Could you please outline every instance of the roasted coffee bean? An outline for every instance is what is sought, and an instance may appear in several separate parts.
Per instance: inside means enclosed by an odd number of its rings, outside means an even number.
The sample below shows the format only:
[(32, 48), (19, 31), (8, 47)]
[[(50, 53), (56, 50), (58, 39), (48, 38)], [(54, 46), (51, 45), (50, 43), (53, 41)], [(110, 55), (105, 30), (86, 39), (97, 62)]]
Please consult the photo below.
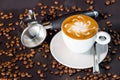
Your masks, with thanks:
[(107, 25), (112, 23), (110, 22), (112, 21), (107, 21), (106, 23)]
[(104, 19), (107, 19), (109, 17), (106, 15), (104, 15)]
[(41, 66), (41, 62), (38, 61), (36, 64), (39, 66), (40, 64)]
[(106, 0), (105, 4), (108, 5), (112, 4), (111, 3), (111, 1), (110, 0)]
[(67, 12), (70, 12), (70, 9), (69, 8), (65, 8), (66, 13)]
[(93, 77), (94, 80), (98, 80), (98, 77), (96, 76)]
[(89, 10), (93, 10), (95, 8), (93, 6), (89, 6), (88, 9)]
[(85, 76), (81, 79), (86, 80), (87, 77)]
[(113, 14), (108, 14), (109, 17), (113, 16), (111, 15)]
[(59, 71), (55, 71), (54, 74), (57, 75), (59, 74)]
[(117, 76), (116, 79), (119, 80), (120, 78), (120, 76)]
[(79, 72), (83, 71), (80, 69), (75, 70), (78, 72)]
[(92, 4), (90, 5), (94, 4), (94, 0), (91, 0), (89, 4)]
[(40, 74), (42, 71), (41, 70), (37, 70), (37, 74)]
[(22, 72), (21, 75), (21, 77), (25, 77), (26, 76), (24, 72)]
[(120, 55), (118, 58), (119, 62), (120, 60)]
[(111, 2), (113, 5), (116, 1), (117, 0), (111, 0)]
[(24, 66), (26, 63), (27, 65), (27, 61), (23, 61)]
[(117, 75), (115, 74), (111, 77), (116, 78), (117, 78)]
[(107, 74), (108, 77), (111, 77), (112, 74), (109, 72)]
[(75, 77), (78, 79), (76, 80), (83, 78), (80, 76)]
[(63, 75), (63, 71), (60, 71), (59, 74), (61, 77)]
[(47, 67), (47, 64), (42, 64), (42, 66), (43, 68)]
[(4, 26), (4, 23), (0, 23), (0, 27)]
[(117, 52), (118, 51), (114, 50), (113, 49), (112, 54), (116, 54)]
[(15, 66), (15, 69), (19, 69), (19, 66)]
[(41, 73), (38, 75), (42, 78), (45, 76), (43, 75), (45, 74)]
[(75, 4), (73, 7), (72, 5), (72, 9), (75, 10), (76, 8)]
[(87, 0), (85, 1), (88, 5), (89, 4), (91, 0)]
[(104, 69), (109, 70), (110, 68), (110, 66), (108, 65), (104, 67), (106, 68)]
[(2, 72), (1, 75), (4, 76), (5, 76), (5, 72)]
[(32, 74), (25, 75), (29, 78), (32, 78), (33, 77)]

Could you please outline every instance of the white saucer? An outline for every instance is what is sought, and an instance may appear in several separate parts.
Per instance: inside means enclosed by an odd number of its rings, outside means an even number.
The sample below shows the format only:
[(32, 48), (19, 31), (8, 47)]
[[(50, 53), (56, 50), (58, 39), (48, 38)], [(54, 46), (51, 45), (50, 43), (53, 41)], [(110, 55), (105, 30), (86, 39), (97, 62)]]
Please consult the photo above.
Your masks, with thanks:
[[(59, 32), (55, 35), (51, 41), (50, 46), (51, 53), (54, 58), (59, 62), (64, 65), (71, 68), (82, 69), (89, 68), (93, 66), (93, 57), (94, 49), (93, 47), (90, 51), (83, 54), (74, 54), (74, 52), (73, 52), (69, 49), (68, 49), (64, 43), (63, 39), (62, 38), (61, 31)], [(108, 45), (103, 45), (105, 46), (97, 44), (99, 48), (98, 49), (100, 50), (98, 50), (100, 54), (99, 60), (99, 64), (106, 56), (108, 51)]]

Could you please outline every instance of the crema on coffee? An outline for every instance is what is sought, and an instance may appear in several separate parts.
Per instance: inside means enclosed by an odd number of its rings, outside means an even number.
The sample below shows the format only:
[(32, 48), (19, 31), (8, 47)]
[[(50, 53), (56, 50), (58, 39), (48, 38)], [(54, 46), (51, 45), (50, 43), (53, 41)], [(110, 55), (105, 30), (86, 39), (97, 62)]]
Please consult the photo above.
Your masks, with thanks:
[(83, 39), (87, 39), (93, 37), (98, 31), (98, 25), (96, 21), (92, 18), (88, 16), (80, 14), (76, 15), (74, 15), (67, 18), (63, 21), (62, 25), (62, 29), (65, 34), (70, 37), (74, 39), (82, 40)]

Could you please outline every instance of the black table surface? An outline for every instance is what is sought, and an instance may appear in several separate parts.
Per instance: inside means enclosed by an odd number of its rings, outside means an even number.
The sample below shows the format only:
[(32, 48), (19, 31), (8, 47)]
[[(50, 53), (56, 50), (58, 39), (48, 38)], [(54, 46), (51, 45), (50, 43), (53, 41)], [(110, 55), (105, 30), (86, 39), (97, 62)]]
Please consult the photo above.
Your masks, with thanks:
[[(1, 26), (0, 27), (0, 80), (6, 79), (15, 80), (84, 80), (100, 80), (112, 80), (110, 79), (116, 80), (120, 80), (120, 31), (120, 27), (119, 29), (120, 23), (120, 0), (18, 0), (0, 0), (0, 26), (3, 22), (5, 24)], [(22, 32), (24, 28), (22, 28), (18, 23), (22, 20), (18, 17), (26, 11), (26, 10), (31, 9), (38, 13), (37, 17), (39, 21), (45, 16), (40, 15), (42, 11), (46, 11), (47, 13), (45, 14), (50, 14), (49, 9), (51, 9), (51, 6), (56, 6), (60, 7), (62, 4), (64, 8), (69, 8), (71, 12), (75, 11), (74, 8), (83, 10), (84, 11), (89, 9), (87, 8), (93, 7), (93, 9), (99, 11), (103, 13), (111, 14), (113, 16), (111, 16), (106, 19), (105, 19), (98, 21), (98, 22), (100, 29), (110, 33), (110, 34), (112, 38), (111, 42), (109, 44), (109, 49), (108, 53), (106, 57), (100, 64), (100, 68), (101, 74), (99, 75), (93, 75), (92, 72), (92, 68), (84, 69), (75, 69), (67, 67), (63, 65), (56, 61), (52, 55), (51, 55), (49, 47), (50, 46), (50, 42), (52, 38), (59, 30), (48, 30), (47, 32), (48, 34), (46, 40), (40, 46), (31, 49), (23, 46), (21, 43), (20, 38)], [(65, 11), (64, 11), (56, 9), (56, 11), (55, 9), (56, 15), (70, 13)], [(2, 17), (6, 15), (5, 14), (9, 15), (9, 13), (10, 13), (14, 14), (12, 18), (8, 18), (3, 19)], [(87, 5), (86, 1), (94, 1), (94, 3), (88, 4)], [(106, 21), (110, 21), (111, 26), (106, 25)], [(110, 5), (105, 5), (106, 1), (111, 2)], [(48, 6), (44, 9), (43, 6)], [(12, 38), (8, 39), (9, 35)], [(111, 76), (108, 75), (108, 73), (111, 73)], [(13, 43), (13, 47), (12, 45), (10, 46), (11, 43)], [(109, 68), (110, 66), (110, 69), (106, 69), (106, 67)], [(7, 32), (7, 30), (11, 29), (11, 30)], [(20, 67), (17, 70), (16, 67)], [(11, 73), (9, 75), (8, 71), (9, 72)], [(115, 79), (116, 77), (117, 75), (117, 79)], [(25, 17), (27, 16), (22, 16)]]

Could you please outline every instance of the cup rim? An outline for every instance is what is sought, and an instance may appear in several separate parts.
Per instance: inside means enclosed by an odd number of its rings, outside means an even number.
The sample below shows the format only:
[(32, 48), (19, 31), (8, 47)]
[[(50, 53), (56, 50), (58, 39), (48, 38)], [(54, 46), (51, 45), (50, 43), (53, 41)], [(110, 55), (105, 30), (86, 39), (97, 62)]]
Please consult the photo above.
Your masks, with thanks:
[[(75, 40), (87, 40), (93, 38), (99, 31), (99, 26), (96, 20), (89, 16), (82, 14), (76, 14), (71, 16), (70, 16), (63, 20), (62, 24), (61, 25), (61, 29), (62, 33), (63, 33), (68, 37)], [(65, 21), (71, 17), (75, 16), (76, 15), (81, 15), (86, 16), (90, 18), (96, 23), (98, 28), (96, 32), (93, 36), (90, 37), (85, 39), (76, 39), (71, 37), (66, 34), (65, 33), (63, 29), (63, 25)]]

